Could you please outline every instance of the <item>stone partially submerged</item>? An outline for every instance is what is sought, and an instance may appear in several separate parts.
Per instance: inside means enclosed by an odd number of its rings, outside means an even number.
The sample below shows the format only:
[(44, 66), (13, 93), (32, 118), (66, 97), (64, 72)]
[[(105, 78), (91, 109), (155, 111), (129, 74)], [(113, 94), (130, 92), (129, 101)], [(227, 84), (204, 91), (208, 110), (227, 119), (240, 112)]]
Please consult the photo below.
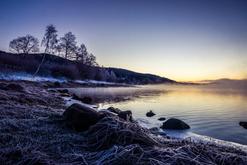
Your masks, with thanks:
[(150, 111), (146, 113), (147, 118), (148, 117), (151, 117), (155, 115), (156, 115), (151, 109)]
[(171, 118), (169, 119), (163, 123), (164, 124), (160, 127), (163, 129), (170, 129), (179, 130), (190, 129), (190, 126), (188, 124), (181, 120), (175, 118)]
[(66, 124), (77, 131), (83, 131), (87, 130), (90, 126), (96, 124), (102, 117), (96, 110), (90, 107), (75, 103), (76, 104), (73, 104), (69, 107), (67, 108), (63, 114)]
[(239, 121), (239, 125), (246, 129), (247, 129), (247, 122), (245, 122), (241, 121), (240, 123)]

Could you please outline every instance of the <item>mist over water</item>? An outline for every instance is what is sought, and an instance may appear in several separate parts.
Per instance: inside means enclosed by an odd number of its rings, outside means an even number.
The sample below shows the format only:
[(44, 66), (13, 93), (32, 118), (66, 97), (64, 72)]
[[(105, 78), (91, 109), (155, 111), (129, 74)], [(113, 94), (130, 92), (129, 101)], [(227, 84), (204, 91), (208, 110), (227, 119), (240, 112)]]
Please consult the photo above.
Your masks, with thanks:
[[(247, 130), (239, 126), (239, 121), (247, 121), (247, 89), (244, 83), (241, 85), (216, 83), (209, 85), (155, 85), (132, 87), (126, 87), (120, 88), (116, 87), (112, 88), (80, 88), (80, 90), (76, 89), (75, 92), (79, 93), (83, 96), (88, 96), (101, 98), (101, 103), (104, 99), (105, 102), (99, 104), (100, 108), (105, 108), (112, 106), (119, 108), (122, 110), (132, 110), (133, 116), (143, 125), (150, 128), (153, 127), (158, 127), (163, 123), (157, 119), (160, 117), (167, 117), (165, 118), (175, 117), (183, 120), (191, 126), (190, 132), (215, 138), (239, 143), (247, 145)], [(146, 111), (152, 110), (157, 114), (151, 118), (146, 117)]]

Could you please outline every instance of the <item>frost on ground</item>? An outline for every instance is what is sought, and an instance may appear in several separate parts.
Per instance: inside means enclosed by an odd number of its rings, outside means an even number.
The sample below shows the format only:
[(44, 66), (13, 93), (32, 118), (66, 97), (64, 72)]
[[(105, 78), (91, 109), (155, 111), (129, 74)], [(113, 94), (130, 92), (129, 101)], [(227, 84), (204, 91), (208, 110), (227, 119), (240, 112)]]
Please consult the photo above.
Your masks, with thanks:
[(5, 73), (0, 73), (0, 80), (16, 81), (20, 80), (36, 82), (59, 82), (61, 83), (70, 81), (71, 82), (72, 82), (84, 85), (85, 84), (105, 85), (116, 85), (114, 86), (121, 85), (125, 85), (127, 84), (123, 84), (111, 82), (102, 81), (90, 80), (69, 80), (65, 78), (59, 78), (39, 76), (34, 76), (30, 74), (18, 72), (16, 73), (12, 72), (14, 73), (9, 73), (3, 74)]
[(41, 84), (24, 82), (18, 83), (24, 87), (24, 91), (7, 90), (1, 87), (7, 84), (0, 84), (0, 160), (1, 164), (93, 164), (232, 164), (247, 164), (247, 153), (238, 149), (230, 147), (226, 147), (210, 144), (196, 143), (186, 140), (169, 139), (165, 137), (158, 137), (150, 133), (151, 132), (135, 123), (131, 123), (118, 118), (119, 117), (108, 114), (97, 123), (89, 128), (87, 132), (77, 132), (66, 127), (62, 116), (65, 106), (63, 99), (56, 93), (47, 91)]

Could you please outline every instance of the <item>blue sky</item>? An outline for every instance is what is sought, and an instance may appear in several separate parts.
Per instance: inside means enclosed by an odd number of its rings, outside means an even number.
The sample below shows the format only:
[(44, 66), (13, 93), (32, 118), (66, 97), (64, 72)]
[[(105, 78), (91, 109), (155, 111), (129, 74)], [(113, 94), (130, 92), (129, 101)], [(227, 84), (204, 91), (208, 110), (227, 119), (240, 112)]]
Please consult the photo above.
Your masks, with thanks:
[(0, 49), (8, 52), (8, 45), (9, 41), (18, 36), (29, 34), (33, 35), (41, 40), (45, 30), (45, 26), (52, 23), (56, 26), (60, 36), (71, 30), (77, 37), (78, 44), (85, 43), (88, 47), (89, 51), (96, 55), (99, 63), (104, 66), (120, 67), (141, 72), (147, 72), (161, 75), (174, 79), (183, 81), (207, 79), (213, 79), (225, 77), (232, 78), (247, 78), (247, 1), (235, 0), (230, 1), (226, 0), (149, 0), (90, 0), (86, 1), (72, 0), (0, 0)]

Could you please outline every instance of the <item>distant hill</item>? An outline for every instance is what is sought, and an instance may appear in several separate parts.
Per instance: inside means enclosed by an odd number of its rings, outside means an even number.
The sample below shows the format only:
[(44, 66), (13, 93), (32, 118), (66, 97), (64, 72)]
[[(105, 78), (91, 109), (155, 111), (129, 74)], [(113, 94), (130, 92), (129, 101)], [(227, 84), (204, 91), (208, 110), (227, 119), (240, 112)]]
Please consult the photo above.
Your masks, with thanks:
[(144, 73), (140, 73), (124, 69), (118, 68), (106, 68), (107, 70), (112, 71), (114, 72), (119, 82), (132, 83), (148, 84), (153, 83), (175, 83), (175, 81), (167, 78), (158, 76), (156, 75)]
[[(38, 73), (39, 76), (44, 76), (44, 77), (48, 76), (56, 78), (63, 78), (81, 80), (87, 79), (104, 81), (113, 82), (133, 84), (147, 84), (168, 83), (176, 83), (173, 80), (166, 78), (150, 74), (146, 74), (134, 72), (129, 70), (118, 68), (111, 68), (93, 67), (85, 66), (78, 62), (65, 59), (56, 55), (46, 54), (45, 60)], [(4, 74), (13, 73), (18, 73), (20, 72), (30, 74), (34, 74), (38, 66), (41, 61), (44, 54), (43, 53), (35, 54), (17, 54), (0, 51), (0, 73)]]

